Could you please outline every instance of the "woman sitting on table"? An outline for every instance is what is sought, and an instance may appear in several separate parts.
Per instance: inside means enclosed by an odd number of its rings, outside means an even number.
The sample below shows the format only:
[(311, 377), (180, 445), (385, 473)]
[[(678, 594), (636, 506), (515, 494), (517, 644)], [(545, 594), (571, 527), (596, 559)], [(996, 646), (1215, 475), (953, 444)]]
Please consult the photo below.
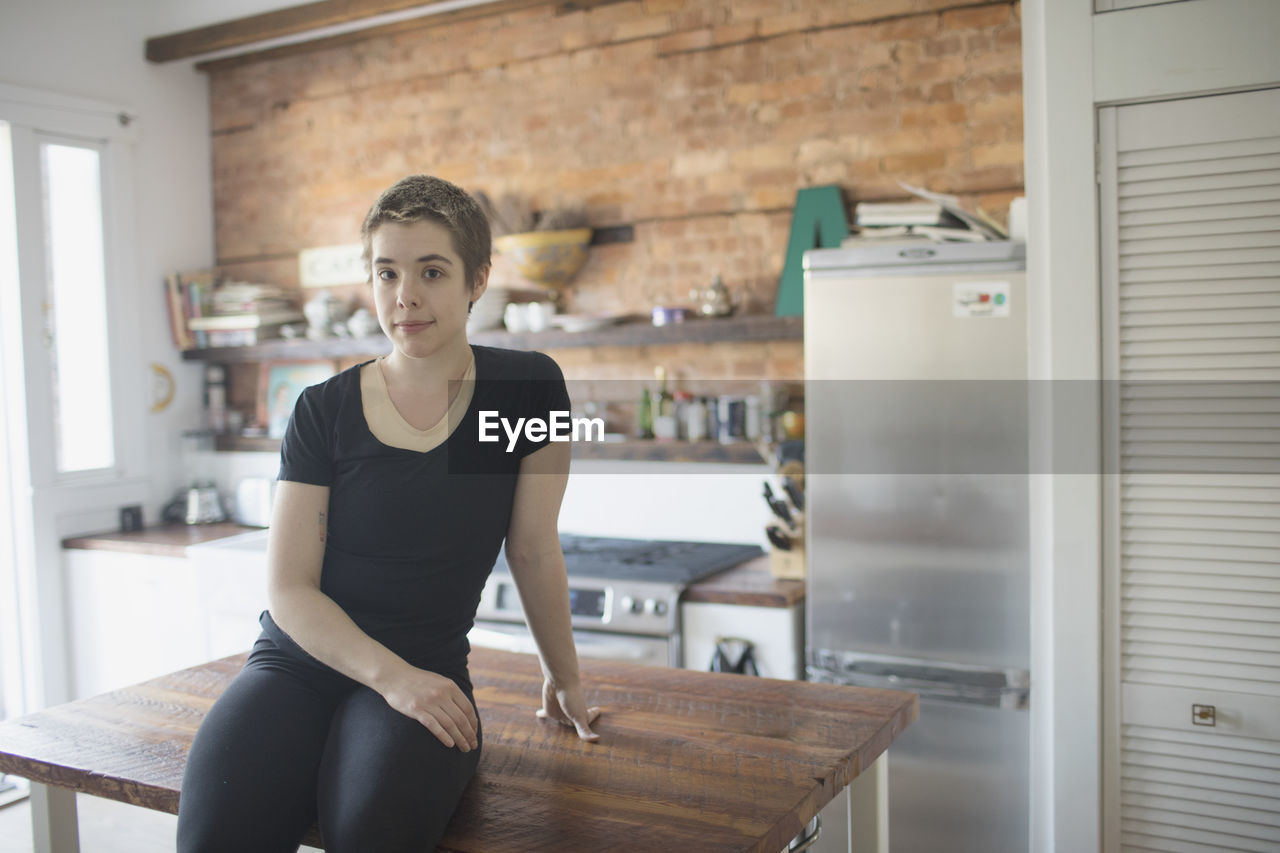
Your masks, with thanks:
[(561, 371), (547, 355), (469, 345), (466, 334), (467, 315), (488, 284), (491, 238), (486, 216), (468, 194), (444, 180), (420, 175), (404, 179), (383, 193), (365, 217), (362, 234), (377, 316), (394, 350), (306, 389), (298, 400), (284, 437), (268, 552), (270, 609), (245, 667), (208, 713), (192, 745), (182, 787), (177, 834), (179, 853), (293, 851), (316, 820), (329, 853), (434, 850), (479, 760), (482, 737), (467, 670), (468, 638), (483, 585), (503, 544), (538, 649), (545, 678), (539, 716), (571, 727), (586, 741), (599, 711), (585, 703), (571, 631), (567, 582), (556, 523), (569, 469), (568, 443), (531, 440), (480, 442), (477, 413), (489, 410), (512, 422), (570, 408)]

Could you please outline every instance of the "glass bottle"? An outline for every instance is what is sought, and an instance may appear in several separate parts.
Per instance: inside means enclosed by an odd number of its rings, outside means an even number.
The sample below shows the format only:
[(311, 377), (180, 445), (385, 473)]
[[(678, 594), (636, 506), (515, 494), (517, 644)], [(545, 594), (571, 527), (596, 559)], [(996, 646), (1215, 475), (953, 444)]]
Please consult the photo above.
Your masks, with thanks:
[(205, 380), (206, 426), (216, 434), (223, 434), (227, 429), (227, 416), (226, 379), (225, 368), (219, 364), (211, 364), (206, 367)]
[(674, 416), (674, 398), (668, 388), (667, 383), (666, 371), (664, 367), (660, 366), (655, 368), (655, 375), (659, 384), (659, 390), (656, 414), (663, 417)]
[(661, 441), (673, 441), (677, 439), (678, 426), (675, 416), (675, 409), (674, 398), (668, 388), (665, 368), (659, 366), (655, 368), (655, 376), (658, 380), (659, 386), (657, 397), (653, 404), (654, 410), (652, 427), (654, 439)]
[(687, 441), (696, 442), (705, 439), (708, 433), (708, 412), (705, 398), (692, 398), (685, 410), (685, 437)]
[(653, 439), (653, 408), (651, 395), (649, 390), (646, 386), (642, 388), (640, 400), (637, 408), (636, 423), (636, 436), (640, 439)]

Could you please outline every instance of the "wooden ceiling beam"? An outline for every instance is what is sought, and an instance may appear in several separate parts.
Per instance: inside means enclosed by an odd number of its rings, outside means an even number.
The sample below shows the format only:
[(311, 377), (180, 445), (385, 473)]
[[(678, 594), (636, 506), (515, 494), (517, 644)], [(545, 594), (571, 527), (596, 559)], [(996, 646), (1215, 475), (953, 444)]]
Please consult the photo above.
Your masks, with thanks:
[[(173, 61), (240, 47), (250, 48), (256, 43), (303, 34), (309, 32), (418, 8), (428, 11), (431, 6), (446, 6), (446, 0), (320, 0), (314, 2), (200, 27), (176, 33), (148, 38), (145, 43), (146, 60), (158, 63)], [(480, 0), (481, 5), (438, 13), (442, 16), (463, 13), (494, 14), (506, 3)]]
[(251, 44), (245, 46), (245, 50), (229, 56), (210, 58), (197, 62), (195, 67), (202, 72), (215, 73), (253, 63), (332, 48), (370, 38), (389, 35), (412, 30), (448, 25), (479, 17), (498, 15), (538, 6), (553, 6), (555, 15), (568, 14), (626, 1), (622, 0), (496, 0), (485, 5), (458, 9), (333, 35), (320, 36), (304, 41), (279, 46), (254, 48)]

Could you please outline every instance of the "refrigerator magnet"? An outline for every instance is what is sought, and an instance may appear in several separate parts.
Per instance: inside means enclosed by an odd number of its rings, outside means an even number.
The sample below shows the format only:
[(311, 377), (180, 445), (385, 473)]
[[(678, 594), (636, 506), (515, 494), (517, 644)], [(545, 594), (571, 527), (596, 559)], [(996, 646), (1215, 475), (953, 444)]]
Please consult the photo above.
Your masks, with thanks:
[(1010, 287), (1008, 282), (954, 282), (953, 287), (953, 315), (958, 318), (997, 318), (1010, 316)]

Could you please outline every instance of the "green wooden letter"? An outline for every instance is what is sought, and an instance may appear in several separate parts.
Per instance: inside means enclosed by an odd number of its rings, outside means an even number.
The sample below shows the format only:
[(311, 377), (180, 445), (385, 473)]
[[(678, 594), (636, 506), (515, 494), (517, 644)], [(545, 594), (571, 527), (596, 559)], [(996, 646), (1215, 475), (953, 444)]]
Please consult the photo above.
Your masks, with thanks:
[(826, 186), (800, 189), (797, 194), (789, 240), (775, 307), (775, 316), (796, 316), (803, 313), (803, 254), (812, 248), (838, 248), (849, 232), (843, 197), (839, 186)]

